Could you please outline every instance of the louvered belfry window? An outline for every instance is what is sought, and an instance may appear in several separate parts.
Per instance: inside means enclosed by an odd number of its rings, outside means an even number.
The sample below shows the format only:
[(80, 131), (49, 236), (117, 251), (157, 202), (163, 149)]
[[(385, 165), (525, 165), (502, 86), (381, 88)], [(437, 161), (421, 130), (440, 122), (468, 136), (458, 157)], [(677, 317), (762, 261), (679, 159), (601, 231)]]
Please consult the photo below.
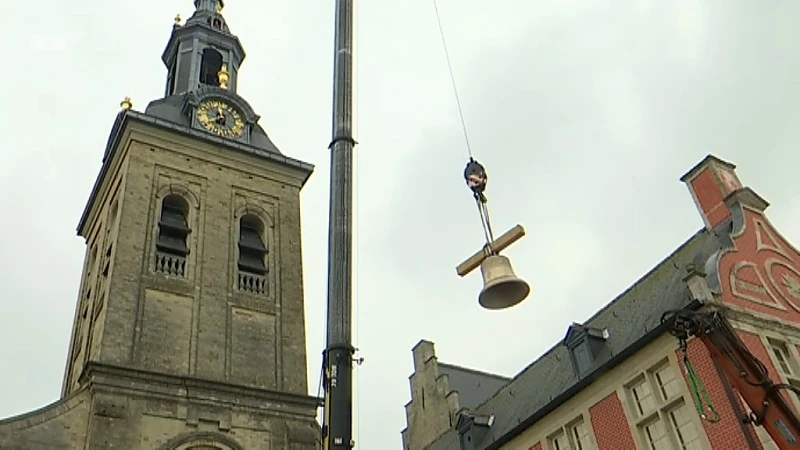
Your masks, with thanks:
[(156, 246), (158, 251), (169, 254), (184, 257), (189, 254), (189, 250), (187, 240), (190, 229), (187, 223), (188, 205), (184, 199), (177, 195), (169, 195), (163, 199), (160, 218), (158, 224), (159, 228)]
[(267, 273), (265, 258), (267, 251), (263, 238), (263, 234), (264, 228), (262, 222), (256, 217), (252, 215), (245, 215), (240, 220), (240, 229), (238, 246), (239, 248), (239, 257), (238, 266), (240, 271), (259, 275), (263, 275)]

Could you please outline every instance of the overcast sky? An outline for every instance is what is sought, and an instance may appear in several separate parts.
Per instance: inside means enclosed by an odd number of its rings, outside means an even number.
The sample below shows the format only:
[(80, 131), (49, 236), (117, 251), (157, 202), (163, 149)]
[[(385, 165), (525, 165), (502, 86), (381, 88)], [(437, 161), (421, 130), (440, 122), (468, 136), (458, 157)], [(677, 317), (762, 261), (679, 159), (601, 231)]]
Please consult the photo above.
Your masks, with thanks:
[[(800, 3), (793, 1), (622, 1), (438, 0), (474, 154), (488, 168), (490, 209), (497, 234), (520, 222), (529, 234), (505, 253), (534, 290), (528, 300), (510, 311), (486, 312), (476, 304), (481, 282), (479, 271), (461, 280), (453, 268), (483, 244), (476, 208), (461, 176), (467, 155), (431, 0), (357, 1), (357, 255), (355, 267), (355, 341), (366, 361), (357, 371), (355, 432), (360, 449), (399, 449), (412, 367), (411, 348), (422, 338), (434, 341), (441, 361), (512, 376), (562, 338), (571, 322), (584, 320), (639, 278), (703, 225), (680, 176), (710, 152), (737, 164), (740, 179), (772, 203), (768, 217), (789, 240), (800, 244), (800, 196), (796, 195), (800, 159)], [(74, 231), (97, 173), (106, 141), (121, 98), (130, 94), (137, 110), (162, 95), (166, 74), (160, 59), (176, 12), (188, 17), (194, 8), (190, 0), (141, 0), (130, 2), (40, 0), (17, 3), (0, 15), (0, 32), (6, 44), (0, 99), (0, 231), (4, 243), (0, 256), (0, 362), (0, 418), (48, 405), (59, 396), (85, 247)], [(310, 389), (315, 395), (324, 340), (332, 55), (333, 0), (229, 0), (224, 16), (249, 53), (241, 72), (239, 91), (262, 116), (261, 124), (283, 152), (317, 166), (303, 193), (303, 241)]]

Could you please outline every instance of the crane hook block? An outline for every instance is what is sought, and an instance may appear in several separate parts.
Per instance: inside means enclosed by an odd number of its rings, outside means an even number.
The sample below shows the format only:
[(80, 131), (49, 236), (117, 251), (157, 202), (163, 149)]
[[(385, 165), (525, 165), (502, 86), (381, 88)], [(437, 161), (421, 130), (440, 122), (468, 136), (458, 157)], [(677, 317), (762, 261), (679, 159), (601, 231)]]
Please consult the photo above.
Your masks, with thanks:
[(471, 158), (470, 159), (464, 171), (464, 177), (468, 187), (471, 189), (477, 198), (482, 197), (488, 181), (488, 178), (484, 168), (479, 162)]

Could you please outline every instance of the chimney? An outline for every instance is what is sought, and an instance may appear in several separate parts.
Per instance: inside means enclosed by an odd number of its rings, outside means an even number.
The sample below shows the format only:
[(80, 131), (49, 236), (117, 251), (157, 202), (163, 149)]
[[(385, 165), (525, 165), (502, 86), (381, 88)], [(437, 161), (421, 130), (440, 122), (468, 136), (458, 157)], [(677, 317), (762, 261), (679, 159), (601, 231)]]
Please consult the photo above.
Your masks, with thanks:
[(730, 218), (732, 207), (743, 205), (754, 208), (762, 212), (768, 204), (751, 190), (743, 187), (735, 172), (736, 166), (709, 154), (703, 160), (681, 177), (681, 181), (686, 184), (704, 221), (707, 229), (712, 230)]

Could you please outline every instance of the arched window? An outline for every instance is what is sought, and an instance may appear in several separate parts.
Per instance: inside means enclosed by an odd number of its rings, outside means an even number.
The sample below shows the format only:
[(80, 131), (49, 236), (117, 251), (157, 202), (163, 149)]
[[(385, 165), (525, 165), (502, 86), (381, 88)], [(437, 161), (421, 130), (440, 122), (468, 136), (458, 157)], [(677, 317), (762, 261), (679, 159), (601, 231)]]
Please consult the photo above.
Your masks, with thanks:
[(190, 229), (187, 222), (189, 206), (185, 199), (178, 195), (172, 194), (167, 196), (162, 200), (161, 211), (158, 226), (158, 236), (156, 242), (157, 255), (156, 262), (156, 271), (183, 276), (185, 272), (185, 259), (189, 252), (187, 240)]
[(211, 48), (207, 48), (202, 51), (200, 78), (200, 83), (215, 86), (219, 86), (219, 81), (218, 74), (222, 67), (223, 63), (223, 57), (219, 52)]
[(219, 433), (205, 432), (192, 432), (177, 436), (159, 447), (157, 450), (243, 450), (242, 446), (230, 437)]
[(264, 227), (262, 221), (257, 217), (251, 214), (243, 216), (240, 220), (239, 229), (239, 256), (238, 265), (239, 271), (259, 275), (265, 275), (267, 272), (265, 258), (267, 251), (263, 241)]
[[(112, 205), (108, 214), (107, 221), (105, 225), (104, 243), (106, 250), (105, 257), (110, 258), (113, 248), (112, 232), (116, 224), (118, 214), (119, 204), (117, 200)], [(107, 274), (107, 266), (104, 270), (104, 274), (108, 275)], [(108, 260), (106, 262), (108, 265)]]
[(223, 25), (223, 23), (220, 17), (214, 17), (209, 19), (209, 21), (208, 21), (212, 28), (216, 29), (217, 30), (221, 30)]

